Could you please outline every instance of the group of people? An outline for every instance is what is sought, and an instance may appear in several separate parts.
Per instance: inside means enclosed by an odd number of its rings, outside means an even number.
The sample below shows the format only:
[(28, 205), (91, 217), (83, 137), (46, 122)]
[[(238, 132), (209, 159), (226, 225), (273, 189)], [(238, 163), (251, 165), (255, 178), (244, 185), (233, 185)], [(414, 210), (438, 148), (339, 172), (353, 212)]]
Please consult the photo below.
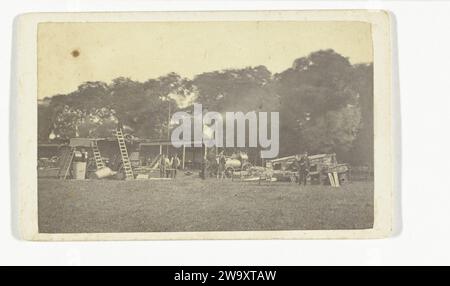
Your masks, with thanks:
[(181, 162), (177, 154), (172, 155), (168, 155), (162, 154), (160, 158), (159, 164), (160, 172), (160, 177), (164, 178), (176, 178), (177, 174), (177, 171), (181, 164)]
[[(162, 154), (160, 158), (159, 164), (160, 172), (160, 177), (171, 178), (176, 178), (178, 169), (181, 165), (181, 162), (177, 154), (172, 155), (168, 155)], [(310, 162), (307, 151), (304, 154), (296, 156), (295, 164), (298, 174), (298, 185), (306, 185), (308, 176), (310, 171)], [(226, 158), (223, 151), (217, 156), (217, 179), (224, 179), (226, 176)]]

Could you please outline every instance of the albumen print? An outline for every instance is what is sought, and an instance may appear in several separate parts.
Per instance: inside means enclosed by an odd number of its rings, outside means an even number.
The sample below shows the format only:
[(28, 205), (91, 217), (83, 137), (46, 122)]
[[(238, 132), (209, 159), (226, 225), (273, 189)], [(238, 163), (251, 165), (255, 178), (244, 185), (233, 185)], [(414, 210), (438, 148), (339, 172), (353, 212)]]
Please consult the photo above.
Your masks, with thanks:
[(33, 63), (18, 60), (18, 76), (33, 78), (24, 86), (19, 85), (19, 101), (28, 102), (20, 107), (31, 111), (23, 121), (31, 131), (19, 136), (32, 138), (27, 143), (34, 151), (21, 157), (33, 183), (20, 184), (22, 238), (36, 240), (132, 239), (234, 239), (319, 238), (371, 238), (388, 236), (391, 231), (392, 189), (390, 127), (390, 43), (389, 16), (384, 11), (343, 11), (136, 13), (34, 14), (22, 16), (17, 27), (20, 54), (29, 54)]

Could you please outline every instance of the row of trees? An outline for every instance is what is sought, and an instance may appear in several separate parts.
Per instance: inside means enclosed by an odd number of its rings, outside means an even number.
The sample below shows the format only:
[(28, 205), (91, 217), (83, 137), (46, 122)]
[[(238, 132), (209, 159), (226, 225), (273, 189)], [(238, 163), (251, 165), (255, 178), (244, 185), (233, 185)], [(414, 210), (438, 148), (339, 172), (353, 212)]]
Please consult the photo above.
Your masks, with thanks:
[(291, 67), (280, 73), (274, 75), (264, 66), (250, 67), (201, 73), (191, 80), (173, 73), (141, 83), (124, 77), (114, 79), (110, 85), (103, 82), (87, 82), (80, 85), (76, 91), (65, 95), (57, 95), (45, 99), (38, 107), (39, 141), (62, 140), (73, 137), (108, 137), (119, 119), (137, 136), (144, 138), (167, 138), (167, 130), (169, 107), (172, 113), (180, 109), (185, 109), (195, 102), (201, 103), (205, 109), (221, 112), (230, 111), (280, 111), (280, 156), (296, 153), (307, 150), (311, 153), (336, 152), (340, 159), (356, 164), (373, 165), (373, 64), (364, 64), (352, 65), (348, 59), (331, 50), (313, 52), (309, 56), (296, 59)]

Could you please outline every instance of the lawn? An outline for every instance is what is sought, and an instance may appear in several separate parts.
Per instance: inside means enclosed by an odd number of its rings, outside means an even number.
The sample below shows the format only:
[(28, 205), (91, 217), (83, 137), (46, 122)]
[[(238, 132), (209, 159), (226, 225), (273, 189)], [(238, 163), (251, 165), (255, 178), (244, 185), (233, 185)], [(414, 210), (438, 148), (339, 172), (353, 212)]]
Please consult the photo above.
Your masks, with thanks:
[(310, 185), (303, 187), (294, 184), (277, 182), (260, 184), (254, 182), (218, 181), (214, 179), (201, 180), (197, 177), (188, 176), (169, 181), (138, 180), (132, 181), (96, 180), (81, 181), (49, 179), (38, 179), (38, 198), (39, 232), (44, 233), (111, 232), (155, 232), (178, 231), (223, 231), (246, 230), (302, 230), (325, 229), (358, 229), (371, 228), (373, 224), (373, 182), (353, 182), (339, 188), (327, 186)]

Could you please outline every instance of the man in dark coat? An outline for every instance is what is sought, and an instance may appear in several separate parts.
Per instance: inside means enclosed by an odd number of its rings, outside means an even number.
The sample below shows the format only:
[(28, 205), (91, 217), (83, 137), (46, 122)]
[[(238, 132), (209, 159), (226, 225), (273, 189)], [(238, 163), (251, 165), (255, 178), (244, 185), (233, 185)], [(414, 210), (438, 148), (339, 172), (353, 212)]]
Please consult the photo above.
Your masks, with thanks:
[(166, 170), (165, 167), (166, 167), (165, 165), (166, 159), (164, 154), (161, 154), (160, 160), (159, 161), (160, 177), (163, 178), (165, 177)]
[(307, 178), (310, 168), (310, 162), (307, 151), (301, 156), (297, 156), (297, 160), (298, 180), (299, 185), (301, 185), (303, 183), (306, 187)]
[(178, 169), (181, 163), (179, 157), (178, 159), (178, 154), (175, 154), (172, 158), (172, 170), (173, 168), (172, 173), (173, 171), (172, 176), (174, 178), (176, 178), (177, 173), (177, 169)]
[(217, 179), (224, 179), (225, 177), (225, 173), (226, 159), (223, 153), (224, 152), (221, 152), (218, 159), (218, 164)]

